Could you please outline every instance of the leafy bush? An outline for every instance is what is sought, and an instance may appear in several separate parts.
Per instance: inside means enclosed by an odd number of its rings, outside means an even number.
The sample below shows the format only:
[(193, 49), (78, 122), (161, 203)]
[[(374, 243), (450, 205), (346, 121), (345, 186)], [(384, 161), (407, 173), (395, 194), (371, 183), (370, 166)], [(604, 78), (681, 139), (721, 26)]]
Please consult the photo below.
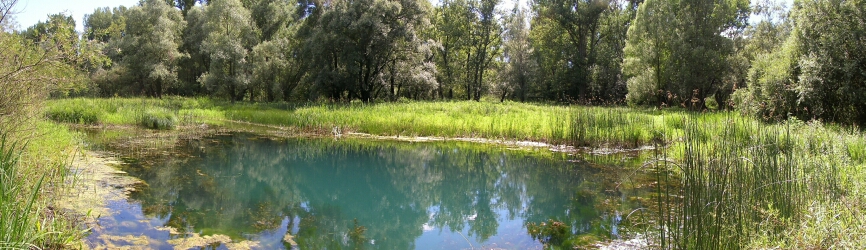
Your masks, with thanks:
[(797, 38), (792, 36), (784, 43), (780, 49), (771, 53), (759, 55), (753, 63), (748, 75), (748, 88), (740, 89), (735, 92), (732, 98), (735, 107), (743, 113), (774, 121), (784, 120), (790, 114), (796, 114), (798, 110), (797, 91), (794, 85), (797, 78), (795, 68), (799, 59), (800, 52), (797, 46)]

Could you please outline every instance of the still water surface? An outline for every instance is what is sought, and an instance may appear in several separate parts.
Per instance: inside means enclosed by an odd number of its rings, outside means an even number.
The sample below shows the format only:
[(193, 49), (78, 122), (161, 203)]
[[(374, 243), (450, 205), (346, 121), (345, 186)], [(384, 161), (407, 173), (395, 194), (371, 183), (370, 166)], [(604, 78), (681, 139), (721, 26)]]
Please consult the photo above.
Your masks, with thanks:
[[(268, 249), (294, 248), (284, 239), (288, 233), (299, 249), (463, 249), (472, 248), (539, 249), (542, 245), (527, 233), (526, 223), (552, 219), (568, 223), (574, 233), (616, 237), (619, 217), (615, 211), (628, 195), (611, 189), (620, 179), (599, 167), (584, 163), (564, 154), (511, 149), (475, 144), (386, 142), (365, 140), (303, 139), (268, 139), (249, 134), (230, 134), (179, 142), (175, 152), (159, 157), (131, 160), (122, 168), (132, 176), (142, 179), (147, 185), (132, 193), (129, 199), (109, 204), (117, 213), (99, 219), (100, 225), (88, 239), (92, 245), (106, 244), (109, 235), (131, 235), (146, 239), (150, 247), (169, 249), (174, 247), (166, 241), (193, 235), (226, 235), (236, 242), (246, 240), (256, 242), (255, 248)], [(225, 245), (215, 244), (209, 248), (225, 249)], [(172, 234), (165, 226), (177, 229)]]

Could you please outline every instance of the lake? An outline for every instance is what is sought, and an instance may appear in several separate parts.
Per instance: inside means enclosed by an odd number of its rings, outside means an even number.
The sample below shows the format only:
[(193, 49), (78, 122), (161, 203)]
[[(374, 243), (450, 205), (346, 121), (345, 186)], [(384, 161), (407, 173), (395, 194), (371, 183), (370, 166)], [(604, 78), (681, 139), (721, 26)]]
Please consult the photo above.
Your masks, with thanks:
[[(158, 249), (171, 249), (176, 246), (203, 246), (214, 249), (242, 248), (271, 249), (466, 249), (471, 248), (542, 249), (542, 243), (530, 236), (526, 224), (553, 220), (565, 223), (573, 234), (617, 238), (621, 216), (633, 207), (629, 201), (635, 192), (624, 187), (631, 175), (610, 164), (591, 164), (572, 154), (552, 152), (548, 148), (517, 149), (494, 145), (446, 142), (404, 142), (356, 139), (310, 138), (274, 139), (247, 133), (231, 133), (178, 141), (172, 151), (144, 157), (118, 152), (126, 162), (121, 169), (144, 182), (128, 199), (108, 203), (114, 214), (98, 218), (99, 225), (87, 239), (92, 246), (146, 245)], [(192, 243), (188, 238), (198, 238), (202, 242)], [(108, 147), (108, 152), (121, 150)]]

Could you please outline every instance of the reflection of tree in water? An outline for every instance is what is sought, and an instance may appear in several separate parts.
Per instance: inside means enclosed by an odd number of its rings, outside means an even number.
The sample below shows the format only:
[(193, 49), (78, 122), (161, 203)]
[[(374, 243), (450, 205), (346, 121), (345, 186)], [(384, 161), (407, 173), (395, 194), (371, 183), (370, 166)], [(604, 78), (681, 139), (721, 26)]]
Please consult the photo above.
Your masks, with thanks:
[(557, 159), (532, 157), (523, 152), (476, 148), (472, 146), (437, 143), (416, 144), (389, 142), (314, 140), (275, 141), (243, 135), (237, 135), (184, 142), (182, 155), (191, 155), (195, 157), (168, 157), (151, 166), (129, 166), (129, 173), (146, 181), (150, 185), (132, 196), (142, 203), (147, 216), (169, 217), (169, 225), (183, 230), (190, 229), (197, 232), (226, 234), (238, 238), (246, 234), (278, 229), (282, 220), (288, 218), (290, 228), (297, 223), (296, 241), (302, 249), (330, 249), (350, 246), (348, 234), (354, 228), (353, 219), (365, 228), (364, 239), (376, 241), (371, 247), (387, 249), (412, 249), (425, 224), (440, 228), (447, 227), (454, 231), (463, 231), (467, 226), (469, 234), (482, 242), (496, 234), (500, 219), (523, 218), (527, 221), (540, 222), (551, 218), (568, 223), (581, 232), (593, 230), (600, 215), (594, 208), (598, 200), (594, 197), (601, 185), (592, 182), (602, 179), (598, 170)]

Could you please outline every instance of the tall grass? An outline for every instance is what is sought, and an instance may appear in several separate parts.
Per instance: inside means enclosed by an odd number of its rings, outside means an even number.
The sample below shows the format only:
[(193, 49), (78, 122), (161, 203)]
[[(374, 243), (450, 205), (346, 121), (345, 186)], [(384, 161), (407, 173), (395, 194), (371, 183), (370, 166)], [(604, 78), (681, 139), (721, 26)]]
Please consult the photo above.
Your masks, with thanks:
[(62, 204), (55, 204), (54, 200), (68, 188), (66, 180), (70, 173), (66, 165), (69, 156), (74, 153), (76, 135), (63, 126), (41, 120), (36, 120), (28, 128), (17, 133), (0, 132), (0, 196), (0, 249), (51, 249), (80, 247), (80, 241), (86, 234), (83, 225), (79, 224), (81, 215), (68, 213), (62, 208)]
[(65, 99), (48, 101), (44, 115), (49, 119), (59, 122), (92, 125), (139, 125), (146, 128), (157, 129), (172, 129), (179, 125), (189, 125), (210, 122), (217, 122), (224, 119), (223, 112), (208, 99), (201, 99), (171, 97), (163, 99), (127, 98), (92, 99), (85, 98)]
[[(84, 236), (85, 231), (73, 223), (76, 219), (68, 217), (73, 215), (64, 214), (46, 203), (51, 204), (46, 200), (50, 195), (46, 191), (60, 191), (60, 187), (46, 187), (45, 184), (55, 185), (64, 181), (62, 177), (58, 180), (50, 179), (56, 171), (31, 169), (37, 166), (27, 160), (27, 153), (29, 146), (17, 142), (4, 133), (0, 137), (0, 249), (52, 249), (72, 247)], [(63, 169), (59, 166), (53, 166), (53, 170)]]
[[(802, 230), (804, 223), (814, 223), (818, 226), (835, 228), (827, 225), (843, 222), (860, 230), (847, 230), (849, 234), (866, 236), (863, 221), (839, 217), (821, 222), (814, 221), (815, 212), (832, 210), (839, 214), (840, 202), (845, 202), (847, 207), (858, 207), (846, 214), (861, 214), (863, 206), (861, 199), (850, 199), (849, 192), (862, 193), (862, 188), (852, 185), (865, 180), (854, 163), (863, 160), (850, 157), (851, 141), (863, 141), (862, 134), (854, 132), (832, 131), (818, 124), (807, 125), (795, 120), (780, 124), (768, 125), (733, 114), (723, 115), (710, 115), (683, 121), (684, 128), (681, 142), (669, 147), (656, 147), (656, 159), (651, 162), (656, 172), (655, 215), (655, 243), (662, 248), (689, 249), (728, 249), (751, 248), (838, 248), (840, 243), (850, 244), (854, 238), (843, 239), (836, 235), (827, 235), (820, 232)], [(821, 239), (807, 243), (804, 238)]]
[(31, 242), (35, 242), (39, 237), (32, 226), (33, 215), (31, 213), (44, 177), (40, 177), (32, 191), (25, 189), (24, 184), (19, 178), (21, 177), (18, 172), (20, 155), (23, 148), (16, 143), (10, 141), (5, 133), (0, 136), (0, 248), (26, 249), (31, 247)]
[(152, 122), (143, 122), (143, 117), (153, 110), (175, 114), (178, 125), (204, 123), (217, 123), (228, 120), (278, 126), (328, 134), (337, 128), (345, 132), (355, 132), (379, 135), (457, 137), (520, 140), (528, 140), (588, 147), (626, 147), (633, 148), (651, 144), (652, 140), (660, 140), (662, 126), (669, 126), (668, 131), (681, 130), (681, 123), (664, 121), (676, 117), (687, 116), (677, 112), (600, 107), (564, 106), (526, 103), (454, 102), (422, 102), (369, 104), (357, 103), (343, 104), (321, 103), (281, 103), (273, 104), (251, 103), (233, 103), (175, 97), (162, 99), (119, 98), (103, 99), (66, 99), (49, 101), (46, 116), (58, 122), (111, 125), (140, 125), (146, 127), (155, 127)]

